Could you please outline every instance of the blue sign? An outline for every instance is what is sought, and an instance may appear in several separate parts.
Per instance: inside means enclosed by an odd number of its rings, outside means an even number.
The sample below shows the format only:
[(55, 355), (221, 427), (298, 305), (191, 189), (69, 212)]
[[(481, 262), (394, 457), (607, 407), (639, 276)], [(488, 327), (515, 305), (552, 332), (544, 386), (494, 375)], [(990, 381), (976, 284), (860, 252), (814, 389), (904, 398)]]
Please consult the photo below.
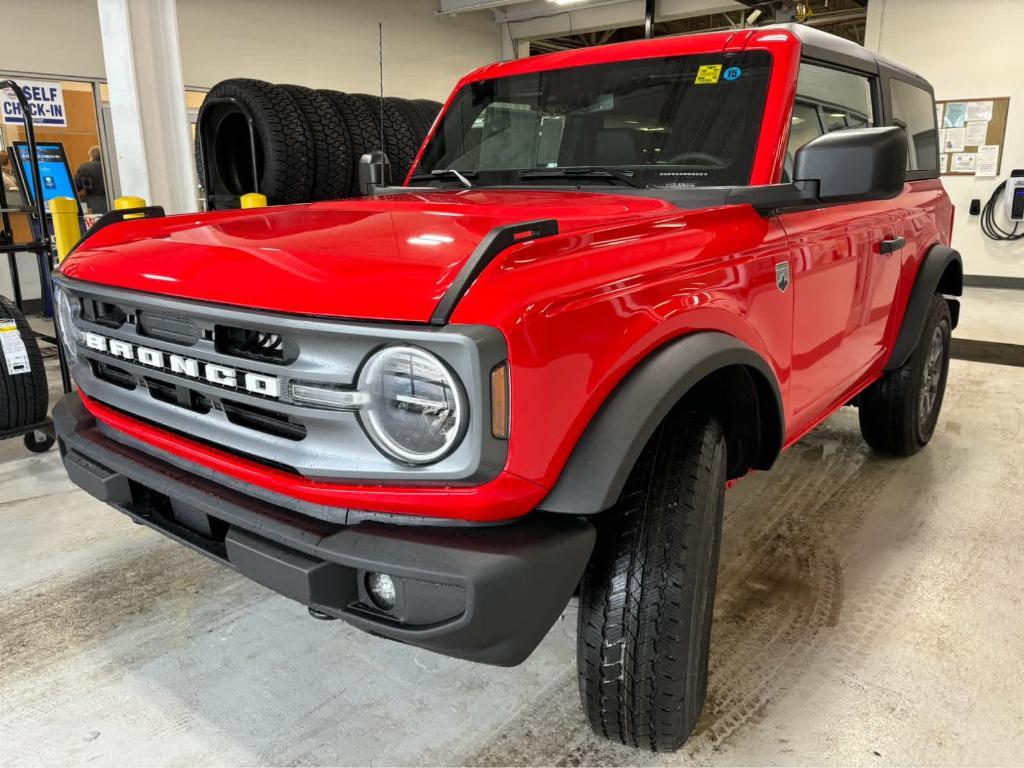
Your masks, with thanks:
[[(67, 121), (62, 88), (59, 82), (18, 80), (27, 102), (29, 111), (36, 126), (67, 127)], [(20, 104), (12, 89), (4, 89), (0, 94), (0, 120), (4, 124), (23, 125), (25, 121)]]
[(734, 66), (728, 68), (723, 72), (723, 76), (725, 80), (732, 81), (738, 79), (740, 76), (742, 71), (741, 68)]

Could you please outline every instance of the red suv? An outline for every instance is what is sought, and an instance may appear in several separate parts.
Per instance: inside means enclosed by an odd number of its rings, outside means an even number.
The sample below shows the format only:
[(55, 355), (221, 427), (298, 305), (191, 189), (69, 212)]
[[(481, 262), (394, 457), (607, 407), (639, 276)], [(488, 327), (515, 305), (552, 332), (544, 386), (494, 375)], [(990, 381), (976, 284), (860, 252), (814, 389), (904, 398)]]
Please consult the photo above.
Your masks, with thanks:
[(78, 389), (54, 410), (65, 467), (74, 483), (133, 518), (328, 616), (381, 636), (482, 663), (516, 665), (531, 653), (578, 589), (578, 670), (583, 703), (594, 730), (614, 740), (651, 749), (676, 749), (692, 731), (703, 705), (725, 487), (753, 469), (769, 470), (779, 453), (846, 404), (858, 407), (864, 439), (878, 451), (908, 456), (930, 441), (939, 415), (962, 282), (961, 258), (949, 245), (953, 209), (940, 183), (933, 91), (924, 79), (845, 40), (795, 25), (652, 40), (578, 50), (482, 67), (458, 83), (403, 186), (379, 188), (365, 199), (126, 221), (94, 231), (63, 264), (56, 279), (59, 324)]

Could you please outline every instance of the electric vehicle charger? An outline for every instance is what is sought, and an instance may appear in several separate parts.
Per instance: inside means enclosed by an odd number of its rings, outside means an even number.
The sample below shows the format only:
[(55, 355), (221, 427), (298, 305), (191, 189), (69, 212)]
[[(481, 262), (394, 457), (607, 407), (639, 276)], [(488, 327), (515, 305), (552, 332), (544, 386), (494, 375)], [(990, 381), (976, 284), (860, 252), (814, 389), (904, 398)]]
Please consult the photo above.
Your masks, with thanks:
[[(1012, 171), (1009, 179), (1002, 182), (995, 189), (983, 208), (981, 218), (981, 227), (984, 234), (991, 239), (999, 241), (1013, 241), (1024, 239), (1024, 231), (1018, 231), (1020, 222), (1024, 219), (1024, 170), (1017, 169)], [(1013, 229), (1009, 231), (1005, 230), (996, 220), (995, 212), (1000, 200), (1005, 201), (1007, 218), (1013, 222)]]

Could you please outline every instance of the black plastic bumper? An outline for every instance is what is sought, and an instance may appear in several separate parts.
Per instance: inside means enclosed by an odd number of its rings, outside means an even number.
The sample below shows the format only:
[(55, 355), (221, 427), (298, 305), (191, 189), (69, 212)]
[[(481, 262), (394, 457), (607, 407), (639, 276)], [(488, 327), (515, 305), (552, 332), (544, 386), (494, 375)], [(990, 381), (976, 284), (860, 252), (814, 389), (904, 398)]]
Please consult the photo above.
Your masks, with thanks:
[[(510, 666), (522, 662), (541, 641), (570, 598), (593, 548), (595, 533), (590, 523), (574, 518), (534, 514), (517, 523), (494, 527), (411, 527), (370, 522), (344, 526), (307, 517), (179, 469), (104, 435), (77, 395), (71, 393), (54, 408), (54, 420), (63, 460), (71, 480), (87, 492), (144, 524), (230, 566), (273, 590), (372, 633), (445, 654), (491, 664)], [(365, 588), (369, 572), (390, 575), (396, 586), (395, 605), (386, 611), (377, 607)]]

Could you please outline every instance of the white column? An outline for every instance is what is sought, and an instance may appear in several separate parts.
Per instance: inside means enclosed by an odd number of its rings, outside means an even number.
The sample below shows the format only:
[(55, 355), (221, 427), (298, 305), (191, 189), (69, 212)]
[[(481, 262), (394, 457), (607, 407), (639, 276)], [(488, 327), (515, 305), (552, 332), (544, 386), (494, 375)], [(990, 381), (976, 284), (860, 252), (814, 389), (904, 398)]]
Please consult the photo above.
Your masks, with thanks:
[(513, 24), (496, 22), (502, 34), (502, 61), (508, 61), (520, 58), (528, 58), (530, 51), (529, 39), (517, 39), (513, 37), (514, 33)]
[(143, 197), (149, 205), (162, 205), (168, 213), (196, 211), (197, 205), (191, 139), (186, 108), (176, 13), (175, 0), (97, 0), (105, 65), (110, 97), (111, 113), (122, 194)]
[(865, 39), (865, 47), (870, 50), (877, 52), (881, 52), (882, 25), (885, 12), (885, 0), (872, 0), (868, 5), (866, 22)]

